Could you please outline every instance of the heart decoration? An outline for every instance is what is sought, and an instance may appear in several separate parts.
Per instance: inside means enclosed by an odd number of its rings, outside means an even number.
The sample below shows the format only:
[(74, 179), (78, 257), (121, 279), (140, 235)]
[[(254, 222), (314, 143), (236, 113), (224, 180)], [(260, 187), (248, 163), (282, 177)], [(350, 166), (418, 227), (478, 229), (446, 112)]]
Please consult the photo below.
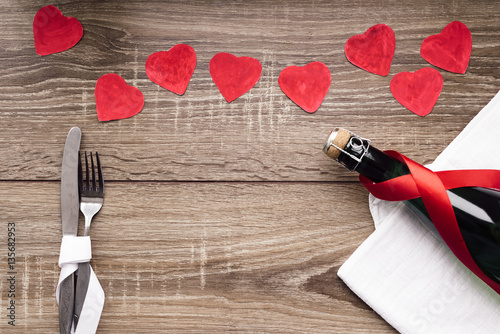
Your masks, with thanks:
[(54, 6), (50, 5), (41, 8), (35, 15), (33, 23), (33, 30), (36, 54), (43, 56), (60, 52), (67, 50), (77, 44), (83, 36), (83, 29), (81, 24), (76, 18), (64, 16), (60, 10)]
[(185, 92), (196, 66), (196, 55), (194, 50), (191, 46), (184, 44), (179, 44), (166, 51), (156, 52), (150, 55), (146, 62), (146, 73), (149, 79), (153, 82), (170, 91), (179, 95), (183, 95)]
[(395, 51), (395, 36), (393, 30), (388, 25), (382, 24), (378, 24), (371, 27), (363, 34), (353, 36), (345, 43), (345, 53), (348, 60), (353, 64), (371, 73), (383, 76), (387, 76), (390, 70), (391, 64)]
[(262, 68), (261, 64), (257, 59), (249, 57), (237, 57), (228, 53), (218, 53), (210, 60), (209, 69), (212, 79), (222, 95), (229, 103), (247, 92), (257, 83), (261, 76)]
[(120, 76), (114, 73), (110, 73), (100, 77), (97, 81), (95, 89), (95, 95), (97, 115), (100, 121), (107, 121), (127, 118), (138, 114), (142, 109), (144, 105), (144, 97), (140, 90), (132, 86), (127, 85), (124, 79)]
[(294, 102), (307, 112), (314, 113), (321, 105), (329, 89), (331, 82), (331, 75), (327, 66), (320, 62), (312, 62), (302, 67), (294, 66), (290, 66), (282, 70), (279, 76), (278, 81), (281, 90)]
[(413, 73), (411, 72), (401, 72), (394, 76), (390, 83), (390, 89), (395, 99), (405, 107), (414, 113), (420, 116), (425, 116), (430, 113), (438, 99), (443, 86), (443, 79), (440, 72), (432, 68), (423, 68)]
[(454, 21), (449, 24), (438, 34), (427, 37), (422, 43), (420, 52), (422, 57), (428, 62), (435, 66), (454, 73), (465, 73), (470, 59), (472, 47), (472, 40), (471, 33), (465, 24), (459, 21)]

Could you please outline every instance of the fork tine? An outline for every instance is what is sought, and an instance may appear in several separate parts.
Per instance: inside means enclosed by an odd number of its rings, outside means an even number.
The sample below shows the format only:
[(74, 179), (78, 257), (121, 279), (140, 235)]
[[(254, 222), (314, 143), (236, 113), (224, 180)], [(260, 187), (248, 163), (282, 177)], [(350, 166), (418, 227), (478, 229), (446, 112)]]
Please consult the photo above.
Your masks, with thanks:
[(83, 177), (82, 170), (81, 157), (81, 153), (82, 152), (78, 151), (78, 180), (79, 196), (82, 196), (83, 188)]
[(85, 155), (86, 171), (86, 189), (84, 190), (88, 191), (90, 188), (89, 170), (88, 160), (87, 156), (87, 152), (85, 150)]
[(104, 187), (102, 170), (98, 153), (99, 152), (95, 152), (97, 165), (98, 177), (99, 192), (102, 194), (104, 194)]
[(96, 191), (96, 181), (95, 170), (93, 158), (92, 152), (90, 152), (91, 165), (92, 173), (92, 191)]

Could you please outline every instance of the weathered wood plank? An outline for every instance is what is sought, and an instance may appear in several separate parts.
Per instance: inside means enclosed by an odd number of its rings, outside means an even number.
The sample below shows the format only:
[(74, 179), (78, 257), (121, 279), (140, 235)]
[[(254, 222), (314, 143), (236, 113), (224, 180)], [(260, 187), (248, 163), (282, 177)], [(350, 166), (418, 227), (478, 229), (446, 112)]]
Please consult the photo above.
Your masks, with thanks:
[[(193, 332), (216, 333), (237, 331), (244, 332), (393, 333), (392, 329), (348, 289), (336, 275), (336, 270), (374, 229), (367, 206), (366, 191), (359, 185), (319, 183), (151, 183), (109, 182), (103, 209), (94, 219), (91, 229), (93, 252), (92, 264), (106, 293), (106, 303), (99, 329), (99, 333), (126, 333)], [(4, 231), (9, 221), (16, 225), (17, 315), (16, 321), (21, 332), (40, 333), (57, 332), (58, 316), (55, 294), (59, 271), (57, 264), (61, 234), (59, 207), (59, 182), (3, 182), (0, 194), (2, 224)], [(6, 252), (1, 252), (0, 261), (6, 264)], [(0, 329), (6, 329), (6, 321), (1, 321)], [(5, 283), (3, 278), (0, 288), (4, 292)], [(19, 198), (30, 198), (21, 203)]]
[[(417, 1), (410, 4), (401, 2), (332, 1), (172, 2), (149, 1), (119, 2), (76, 2), (58, 4), (64, 13), (80, 18), (85, 30), (84, 37), (77, 46), (63, 53), (42, 57), (35, 54), (31, 26), (34, 13), (44, 2), (15, 1), (1, 8), (0, 37), (2, 52), (0, 63), (0, 122), (2, 126), (0, 166), (0, 178), (4, 180), (59, 179), (61, 153), (66, 133), (71, 126), (81, 126), (84, 135), (82, 148), (102, 151), (108, 180), (294, 180), (353, 180), (354, 176), (332, 166), (320, 150), (333, 125), (346, 127), (372, 139), (379, 147), (397, 149), (423, 163), (430, 163), (500, 88), (500, 12), (496, 1)], [(473, 47), (470, 65), (465, 76), (442, 71), (445, 87), (431, 115), (421, 118), (411, 113), (394, 100), (388, 87), (393, 74), (403, 71), (414, 71), (429, 64), (419, 55), (420, 44), (425, 37), (437, 33), (452, 20), (462, 20), (472, 31)], [(395, 30), (397, 45), (390, 76), (382, 77), (360, 70), (346, 60), (343, 50), (345, 40), (377, 23), (388, 23)], [(304, 112), (281, 92), (277, 80), (281, 69), (291, 65), (303, 65), (312, 61), (322, 61), (331, 69), (333, 81), (330, 90), (321, 108), (313, 116)], [(185, 95), (178, 96), (165, 90), (148, 80), (143, 66), (152, 52), (168, 49), (178, 43), (188, 43), (195, 48), (198, 58), (197, 67)], [(262, 78), (250, 92), (230, 104), (225, 101), (211, 80), (208, 69), (210, 59), (218, 51), (259, 58), (263, 66)], [(107, 123), (98, 122), (95, 111), (94, 88), (97, 78), (108, 72), (118, 73), (143, 92), (146, 100), (144, 110), (133, 118)]]
[[(65, 15), (77, 17), (83, 23), (85, 35), (78, 45), (63, 53), (42, 57), (35, 55), (32, 32), (32, 18), (45, 1), (1, 1), (0, 9), (0, 196), (2, 224), (16, 223), (18, 284), (17, 332), (43, 333), (57, 332), (58, 314), (54, 295), (59, 271), (57, 264), (60, 237), (59, 180), (63, 145), (69, 127), (80, 126), (83, 132), (82, 150), (98, 150), (102, 158), (107, 188), (105, 205), (92, 225), (93, 264), (107, 296), (99, 333), (158, 333), (163, 332), (394, 333), (393, 329), (350, 291), (336, 276), (337, 269), (374, 229), (366, 204), (366, 191), (354, 181), (356, 177), (333, 164), (320, 150), (332, 126), (343, 126), (369, 138), (380, 149), (396, 149), (422, 163), (430, 163), (500, 89), (500, 10), (498, 1), (481, 0), (439, 1), (420, 0), (409, 3), (398, 1), (181, 1), (59, 1), (54, 3)], [(456, 19), (469, 26), (474, 41), (468, 72), (462, 76), (440, 70), (444, 79), (443, 91), (432, 113), (425, 117), (416, 117), (393, 99), (388, 86), (394, 74), (430, 66), (419, 54), (421, 41)], [(388, 23), (396, 33), (396, 51), (389, 77), (380, 77), (356, 68), (346, 60), (343, 49), (346, 39), (378, 23)], [(277, 84), (280, 71), (289, 65), (304, 65), (312, 61), (323, 61), (332, 73), (332, 85), (321, 108), (313, 115), (305, 113), (284, 95)], [(186, 93), (179, 97), (150, 82), (143, 67), (150, 53), (168, 49), (179, 42), (194, 46), (199, 61)], [(263, 66), (262, 78), (250, 92), (228, 105), (209, 77), (209, 61), (217, 51), (258, 58)], [(96, 80), (105, 73), (117, 73), (145, 94), (145, 110), (131, 119), (102, 123), (97, 120), (93, 95)], [(2, 275), (0, 302), (4, 303), (7, 280)], [(0, 253), (0, 262), (7, 262), (6, 253)], [(0, 331), (9, 330), (3, 320)]]

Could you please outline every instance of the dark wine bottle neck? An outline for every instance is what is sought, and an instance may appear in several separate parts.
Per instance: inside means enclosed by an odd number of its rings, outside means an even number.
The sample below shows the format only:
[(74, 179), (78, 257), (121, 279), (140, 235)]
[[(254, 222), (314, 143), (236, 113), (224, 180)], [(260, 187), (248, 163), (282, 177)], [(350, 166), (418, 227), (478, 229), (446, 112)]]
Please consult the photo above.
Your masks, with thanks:
[(388, 180), (398, 176), (405, 175), (410, 173), (406, 164), (392, 157), (372, 146), (368, 145), (363, 145), (363, 142), (357, 138), (352, 138), (344, 148), (345, 152), (341, 152), (337, 160), (349, 169), (357, 172), (365, 176), (376, 183)]

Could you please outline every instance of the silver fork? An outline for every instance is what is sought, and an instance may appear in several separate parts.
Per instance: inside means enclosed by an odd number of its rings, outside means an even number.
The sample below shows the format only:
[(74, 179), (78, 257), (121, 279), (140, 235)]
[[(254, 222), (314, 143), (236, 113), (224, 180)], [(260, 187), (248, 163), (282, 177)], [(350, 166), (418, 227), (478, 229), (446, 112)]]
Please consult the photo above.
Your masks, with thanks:
[(98, 153), (95, 152), (97, 166), (98, 180), (96, 183), (96, 177), (93, 156), (90, 152), (92, 180), (90, 180), (87, 152), (85, 152), (86, 176), (84, 185), (81, 163), (79, 159), (79, 175), (80, 197), (80, 209), (85, 217), (85, 223), (84, 236), (90, 236), (90, 226), (93, 216), (102, 208), (104, 193), (104, 186), (101, 166)]
[[(104, 195), (104, 184), (101, 165), (98, 153), (95, 152), (97, 166), (94, 165), (94, 161), (92, 153), (90, 153), (91, 167), (91, 176), (90, 178), (89, 167), (87, 152), (85, 152), (85, 181), (83, 175), (81, 159), (81, 155), (79, 151), (78, 155), (79, 159), (78, 164), (78, 178), (80, 198), (80, 210), (83, 214), (85, 218), (84, 236), (90, 236), (90, 227), (93, 216), (102, 208)], [(90, 263), (80, 263), (78, 269), (78, 275), (76, 283), (75, 294), (74, 321), (74, 327), (76, 328), (82, 309), (84, 300), (87, 293), (90, 277)], [(96, 168), (98, 178), (96, 181)]]

